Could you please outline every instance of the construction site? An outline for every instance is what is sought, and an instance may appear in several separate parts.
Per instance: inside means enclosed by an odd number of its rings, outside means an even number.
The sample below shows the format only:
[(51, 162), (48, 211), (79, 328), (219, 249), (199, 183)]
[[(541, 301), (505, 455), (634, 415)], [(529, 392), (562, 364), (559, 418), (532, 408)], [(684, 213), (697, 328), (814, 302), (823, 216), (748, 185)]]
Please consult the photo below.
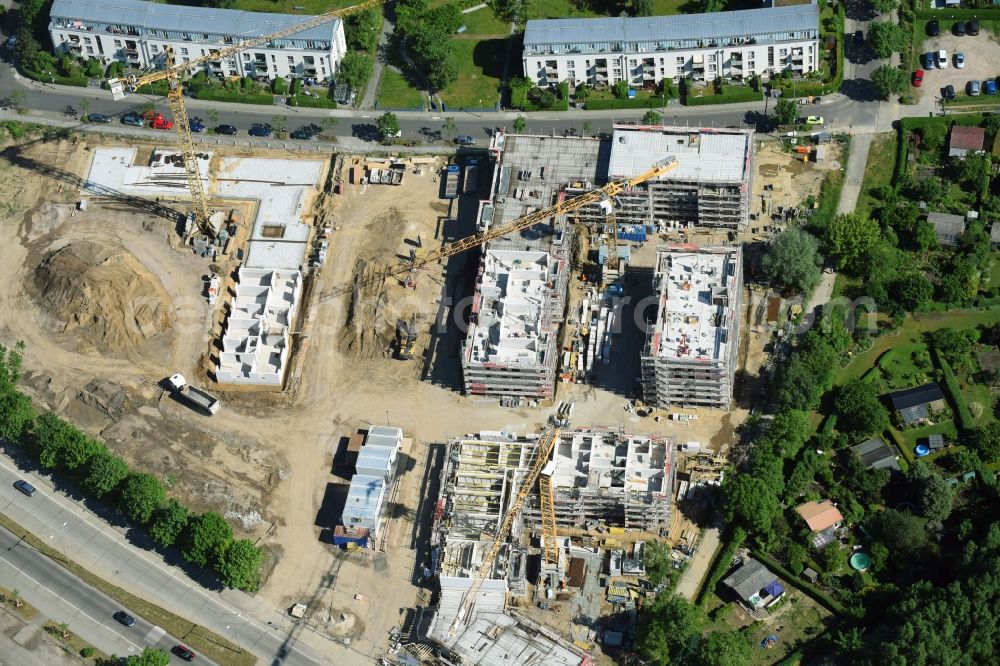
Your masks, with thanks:
[[(646, 550), (662, 542), (678, 565), (695, 552), (736, 428), (747, 415), (733, 373), (763, 366), (762, 295), (744, 294), (740, 242), (758, 233), (758, 215), (791, 203), (790, 181), (770, 189), (762, 170), (819, 184), (829, 164), (805, 162), (757, 141), (751, 131), (627, 126), (602, 139), (495, 133), (488, 150), (467, 155), (377, 156), (224, 146), (187, 151), (184, 144), (73, 134), (5, 139), (0, 168), (0, 256), (10, 275), (0, 290), (0, 332), (5, 343), (26, 342), (24, 389), (45, 409), (57, 411), (138, 469), (154, 474), (192, 511), (216, 510), (269, 552), (259, 602), (272, 613), (301, 605), (304, 636), (339, 663), (368, 663), (390, 650), (389, 628), (406, 628), (411, 608), (429, 609), (415, 642), (432, 641), (452, 663), (600, 663), (626, 625), (574, 622), (574, 618), (626, 617), (642, 604)], [(573, 422), (606, 426), (563, 428), (531, 481), (547, 419), (557, 400), (575, 400)], [(216, 397), (222, 409), (210, 416), (188, 408), (162, 381), (178, 372)], [(522, 503), (460, 623), (455, 622), (511, 508), (527, 486)], [(338, 473), (333, 462), (360, 428), (370, 434), (353, 475)], [(347, 552), (330, 544), (329, 534), (346, 523), (368, 531), (367, 547)], [(464, 185), (448, 198), (448, 173), (468, 160)], [(693, 397), (691, 384), (710, 383), (706, 398)]]

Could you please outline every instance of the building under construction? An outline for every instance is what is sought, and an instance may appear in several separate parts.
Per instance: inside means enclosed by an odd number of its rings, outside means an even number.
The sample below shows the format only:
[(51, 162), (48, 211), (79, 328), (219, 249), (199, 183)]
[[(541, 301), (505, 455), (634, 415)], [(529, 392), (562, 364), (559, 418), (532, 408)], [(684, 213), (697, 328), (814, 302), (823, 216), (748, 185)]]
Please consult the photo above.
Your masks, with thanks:
[(728, 408), (731, 399), (738, 352), (740, 303), (742, 290), (742, 251), (740, 246), (722, 246), (700, 247), (687, 245), (658, 248), (654, 276), (654, 293), (657, 298), (656, 320), (647, 335), (641, 359), (641, 374), (645, 402), (658, 406), (702, 406)]
[[(508, 596), (522, 597), (528, 590), (527, 569), (531, 531), (541, 526), (538, 492), (532, 492), (499, 555), (491, 564), (483, 584), (477, 591), (472, 616), (464, 619), (457, 634), (454, 623), (465, 596), (482, 567), (484, 559), (531, 466), (539, 438), (500, 432), (484, 432), (449, 442), (440, 486), (443, 490), (436, 505), (432, 535), (433, 563), (441, 588), (439, 603), (428, 635), (452, 651), (463, 647), (459, 636), (477, 626), (476, 635), (513, 631), (510, 626), (523, 626), (524, 621), (508, 611)], [(566, 430), (560, 434), (545, 472), (552, 478), (557, 529), (628, 527), (650, 531), (669, 521), (674, 477), (674, 443), (668, 439), (628, 435), (619, 430), (595, 429)], [(545, 648), (535, 648), (544, 664), (581, 664), (586, 657), (568, 643), (553, 642), (543, 635)], [(480, 662), (472, 644), (469, 663), (508, 663), (504, 662)], [(534, 663), (514, 660), (510, 664)]]

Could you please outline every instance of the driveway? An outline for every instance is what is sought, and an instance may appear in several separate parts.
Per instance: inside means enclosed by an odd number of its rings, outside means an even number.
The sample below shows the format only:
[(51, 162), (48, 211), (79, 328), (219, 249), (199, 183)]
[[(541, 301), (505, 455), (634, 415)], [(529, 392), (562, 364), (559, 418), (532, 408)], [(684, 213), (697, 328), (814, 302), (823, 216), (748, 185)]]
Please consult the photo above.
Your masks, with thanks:
[[(938, 98), (946, 85), (953, 85), (957, 93), (964, 92), (968, 81), (973, 80), (981, 81), (1000, 76), (1000, 45), (991, 33), (983, 29), (978, 36), (956, 36), (951, 33), (951, 21), (941, 21), (941, 34), (937, 37), (925, 38), (918, 51), (920, 55), (930, 52), (936, 52), (942, 49), (947, 51), (950, 65), (944, 69), (932, 69), (925, 72), (924, 77), (922, 101), (926, 102), (928, 97)], [(964, 53), (966, 60), (965, 68), (960, 69), (955, 67), (955, 55), (958, 51)]]

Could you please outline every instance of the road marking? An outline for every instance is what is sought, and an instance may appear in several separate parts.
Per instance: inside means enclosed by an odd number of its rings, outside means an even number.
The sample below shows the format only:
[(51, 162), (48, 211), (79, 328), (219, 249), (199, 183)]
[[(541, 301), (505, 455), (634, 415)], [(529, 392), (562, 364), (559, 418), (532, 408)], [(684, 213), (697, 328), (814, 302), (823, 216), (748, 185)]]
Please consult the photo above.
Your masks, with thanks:
[(166, 631), (158, 626), (153, 626), (143, 639), (148, 643), (152, 645), (156, 645), (162, 637), (166, 635)]

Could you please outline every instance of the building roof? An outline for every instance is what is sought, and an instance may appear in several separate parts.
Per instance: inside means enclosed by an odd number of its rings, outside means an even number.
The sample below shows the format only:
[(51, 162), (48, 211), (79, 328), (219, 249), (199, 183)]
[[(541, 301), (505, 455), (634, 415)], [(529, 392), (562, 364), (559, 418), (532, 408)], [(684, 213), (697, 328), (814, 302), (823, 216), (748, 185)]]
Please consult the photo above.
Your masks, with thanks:
[(351, 480), (343, 512), (343, 516), (353, 516), (362, 517), (373, 521), (377, 519), (381, 510), (381, 503), (385, 482), (384, 478), (372, 476), (355, 475)]
[(939, 400), (943, 400), (944, 396), (939, 386), (935, 381), (921, 386), (913, 387), (891, 393), (888, 396), (895, 410), (900, 411), (909, 408), (934, 402)]
[[(304, 22), (312, 16), (257, 12), (171, 4), (162, 4), (137, 0), (54, 0), (49, 17), (71, 19), (83, 21), (142, 27), (154, 30), (189, 32), (197, 31), (196, 36), (205, 33), (216, 35), (230, 35), (237, 38), (263, 36)], [(339, 18), (325, 24), (294, 34), (291, 38), (331, 41), (338, 28)]]
[(932, 434), (917, 441), (923, 441), (931, 451), (938, 450), (944, 448), (945, 443), (943, 434)]
[(985, 129), (978, 127), (971, 127), (955, 125), (951, 130), (949, 146), (950, 150), (981, 151), (984, 149), (985, 134)]
[(844, 519), (841, 513), (833, 503), (829, 500), (806, 502), (795, 509), (805, 521), (813, 532), (819, 532), (835, 525), (843, 521)]
[(702, 14), (644, 17), (613, 17), (528, 20), (524, 35), (525, 49), (535, 45), (565, 45), (582, 43), (607, 42), (634, 43), (677, 40), (694, 41), (739, 36), (817, 31), (819, 24), (819, 7), (814, 3), (806, 5), (719, 12), (713, 13), (710, 21)]
[(873, 438), (852, 447), (852, 449), (866, 467), (870, 469), (888, 468), (899, 470), (900, 468), (896, 459), (893, 449), (880, 438)]
[(758, 594), (771, 583), (777, 580), (776, 576), (761, 563), (754, 559), (749, 559), (733, 573), (722, 581), (725, 586), (733, 590), (741, 599), (746, 600)]
[[(993, 244), (1000, 244), (1000, 222), (993, 222), (990, 228), (990, 232), (991, 240)], [(1000, 134), (997, 135), (1000, 136)]]
[(936, 234), (940, 237), (945, 237), (951, 239), (955, 239), (965, 231), (966, 221), (964, 216), (959, 215), (935, 212), (929, 212), (927, 215), (927, 221), (933, 225)]
[(677, 159), (677, 167), (657, 177), (655, 181), (741, 182), (749, 178), (752, 149), (753, 132), (742, 130), (722, 130), (665, 127), (649, 129), (614, 129), (608, 173), (609, 180), (631, 177), (645, 172), (669, 154)]
[(397, 427), (379, 426), (373, 426), (368, 432), (364, 446), (367, 447), (382, 447), (394, 449), (398, 449), (401, 444), (403, 434), (401, 429)]

